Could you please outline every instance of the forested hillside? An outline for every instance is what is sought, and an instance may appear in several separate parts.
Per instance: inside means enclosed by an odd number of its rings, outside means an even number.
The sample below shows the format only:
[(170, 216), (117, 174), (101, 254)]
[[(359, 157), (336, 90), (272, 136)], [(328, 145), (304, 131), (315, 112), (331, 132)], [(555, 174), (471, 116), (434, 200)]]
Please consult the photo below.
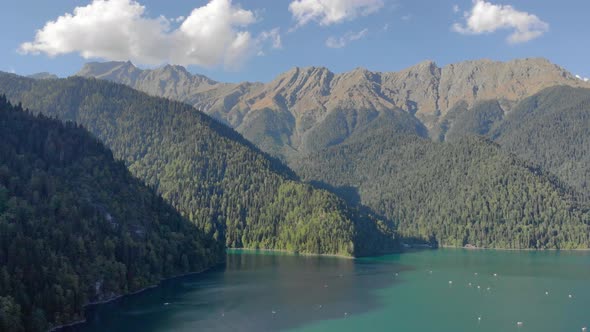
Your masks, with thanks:
[(481, 135), (499, 143), (505, 151), (513, 153), (522, 159), (532, 162), (555, 175), (574, 188), (587, 199), (590, 198), (590, 89), (576, 88), (565, 86), (555, 86), (544, 90), (508, 108), (502, 106), (502, 100), (491, 100), (478, 103), (471, 108), (463, 104), (450, 111), (437, 129), (440, 133), (437, 138), (443, 141), (453, 142), (469, 135)]
[(85, 126), (112, 149), (116, 157), (124, 160), (133, 174), (154, 188), (170, 203), (209, 235), (230, 247), (286, 249), (300, 252), (351, 255), (359, 255), (396, 249), (397, 245), (390, 226), (385, 222), (350, 208), (338, 197), (328, 192), (297, 181), (297, 177), (286, 167), (258, 150), (233, 130), (188, 105), (160, 98), (151, 97), (122, 85), (92, 79), (74, 78), (63, 80), (34, 80), (3, 73), (0, 77), (0, 91), (29, 108), (65, 120), (74, 120)]
[(351, 197), (351, 188), (357, 188), (359, 199), (374, 210), (397, 222), (399, 234), (409, 241), (416, 240), (436, 242), (440, 245), (459, 246), (470, 244), (479, 247), (518, 248), (590, 248), (590, 221), (588, 209), (577, 202), (575, 192), (552, 176), (533, 166), (503, 152), (499, 146), (482, 138), (472, 137), (463, 138), (453, 143), (435, 143), (430, 140), (410, 135), (395, 135), (385, 132), (376, 132), (371, 136), (367, 136), (311, 155), (296, 162), (293, 167), (305, 180), (325, 182)]
[(225, 257), (223, 247), (203, 234), (197, 227), (182, 217), (161, 198), (131, 175), (122, 162), (115, 161), (111, 152), (85, 130), (74, 123), (62, 123), (41, 115), (36, 117), (18, 107), (13, 107), (1, 96), (0, 101), (0, 331), (44, 331), (51, 327), (83, 318), (82, 306), (90, 302), (105, 300), (156, 284), (163, 278), (190, 272), (200, 271), (223, 261)]
[(574, 88), (562, 86), (547, 89), (519, 103), (514, 109), (490, 136), (506, 150), (541, 166), (584, 194), (586, 199), (590, 199), (590, 89)]

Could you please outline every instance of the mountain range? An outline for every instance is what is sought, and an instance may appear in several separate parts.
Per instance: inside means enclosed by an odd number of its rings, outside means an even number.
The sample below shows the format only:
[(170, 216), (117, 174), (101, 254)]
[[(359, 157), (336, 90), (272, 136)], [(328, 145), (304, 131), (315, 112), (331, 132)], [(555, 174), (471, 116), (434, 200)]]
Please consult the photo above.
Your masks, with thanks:
[(280, 75), (269, 83), (220, 83), (201, 75), (193, 75), (181, 66), (166, 66), (151, 70), (141, 70), (129, 62), (89, 63), (75, 75), (109, 80), (127, 85), (150, 94), (185, 102), (231, 126), (263, 150), (288, 161), (301, 155), (341, 143), (356, 132), (363, 130), (385, 113), (397, 114), (396, 119), (385, 124), (399, 130), (398, 122), (402, 122), (402, 127), (419, 135), (444, 140), (446, 132), (453, 127), (452, 112), (458, 108), (470, 108), (480, 101), (497, 100), (503, 112), (508, 115), (516, 103), (546, 88), (558, 85), (590, 88), (590, 84), (579, 79), (562, 68), (544, 59), (536, 58), (499, 62), (484, 60), (470, 61), (439, 67), (432, 61), (426, 61), (398, 72), (373, 72), (360, 68), (344, 73), (336, 74), (323, 67), (295, 68)]
[(208, 268), (222, 261), (224, 248), (278, 249), (302, 253), (360, 256), (394, 252), (411, 245), (529, 249), (590, 249), (590, 85), (544, 59), (524, 59), (500, 63), (488, 60), (470, 61), (441, 67), (429, 60), (399, 72), (381, 73), (360, 69), (336, 75), (325, 68), (294, 68), (268, 83), (221, 83), (174, 65), (145, 71), (128, 62), (89, 63), (75, 76), (63, 80), (45, 72), (27, 77), (0, 72), (0, 156), (0, 329), (19, 331), (39, 331), (82, 318), (82, 305), (115, 297), (158, 283), (163, 278)]
[[(175, 65), (151, 70), (140, 70), (129, 62), (89, 63), (77, 75), (120, 82), (149, 93), (187, 102), (234, 128), (261, 149), (283, 160), (304, 179), (334, 192), (354, 204), (362, 204), (397, 224), (399, 233), (405, 237), (455, 246), (472, 245), (487, 247), (535, 248), (586, 247), (588, 241), (587, 212), (590, 145), (588, 141), (590, 85), (545, 59), (536, 58), (500, 62), (485, 60), (470, 61), (439, 67), (433, 62), (426, 61), (400, 72), (377, 73), (360, 68), (347, 73), (335, 74), (324, 68), (294, 68), (268, 83), (219, 83)], [(524, 225), (533, 225), (547, 230), (520, 237)], [(565, 225), (571, 222), (573, 229), (551, 230), (553, 224)], [(554, 211), (563, 210), (562, 221), (556, 224)], [(532, 197), (536, 203), (526, 208)], [(559, 198), (547, 201), (548, 196)]]
[[(297, 176), (287, 167), (259, 150), (233, 130), (186, 104), (148, 95), (120, 84), (77, 77), (58, 80), (38, 80), (0, 73), (0, 89), (9, 99), (37, 112), (66, 121), (74, 121), (83, 125), (112, 149), (115, 156), (124, 161), (132, 173), (162, 195), (164, 199), (216, 240), (228, 247), (241, 248), (281, 249), (299, 252), (357, 256), (395, 249), (396, 242), (391, 234), (384, 223), (378, 228), (375, 219), (347, 206), (341, 199), (330, 193), (299, 182)], [(358, 240), (370, 236), (371, 242)]]

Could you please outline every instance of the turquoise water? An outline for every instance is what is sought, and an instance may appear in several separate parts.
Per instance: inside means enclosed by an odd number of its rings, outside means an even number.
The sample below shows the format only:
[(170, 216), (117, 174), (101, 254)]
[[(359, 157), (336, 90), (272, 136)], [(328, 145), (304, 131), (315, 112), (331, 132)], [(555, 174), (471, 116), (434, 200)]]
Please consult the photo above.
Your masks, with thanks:
[(353, 260), (325, 257), (306, 257), (275, 253), (229, 252), (226, 266), (198, 275), (167, 281), (160, 287), (112, 303), (88, 308), (88, 324), (76, 326), (68, 331), (376, 331), (486, 331), (582, 331), (582, 327), (590, 326), (590, 252), (549, 252), (481, 251), (443, 249)]

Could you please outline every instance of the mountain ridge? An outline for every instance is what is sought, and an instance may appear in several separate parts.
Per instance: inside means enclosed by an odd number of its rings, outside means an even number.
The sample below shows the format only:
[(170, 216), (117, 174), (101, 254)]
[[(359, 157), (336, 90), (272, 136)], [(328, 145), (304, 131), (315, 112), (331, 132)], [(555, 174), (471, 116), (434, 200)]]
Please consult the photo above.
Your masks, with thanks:
[[(182, 79), (188, 72), (180, 66), (167, 66), (152, 70), (132, 69), (143, 78), (138, 80), (90, 70), (88, 65), (76, 75), (112, 80), (151, 94), (186, 102), (235, 128), (247, 138), (267, 152), (288, 159), (297, 154), (313, 152), (315, 148), (323, 148), (346, 139), (358, 128), (372, 121), (382, 112), (401, 110), (413, 116), (426, 127), (432, 139), (438, 137), (438, 127), (450, 110), (460, 103), (466, 103), (468, 108), (480, 101), (500, 98), (503, 111), (508, 112), (515, 103), (548, 87), (558, 85), (590, 88), (590, 84), (578, 79), (566, 70), (542, 58), (526, 58), (504, 62), (485, 59), (466, 61), (439, 67), (434, 61), (428, 60), (397, 72), (376, 72), (361, 68), (342, 73), (335, 73), (324, 67), (294, 67), (266, 83), (220, 83), (197, 75)], [(317, 131), (338, 126), (334, 138), (326, 140), (325, 145), (308, 144)], [(177, 72), (176, 80), (165, 74), (166, 69)], [(115, 63), (117, 67), (129, 68), (130, 63)]]
[[(77, 77), (47, 81), (34, 80), (10, 74), (0, 74), (0, 90), (12, 100), (38, 112), (81, 123), (113, 150), (116, 157), (123, 160), (133, 174), (158, 191), (164, 199), (213, 238), (229, 247), (241, 247), (288, 250), (308, 253), (359, 256), (378, 251), (397, 250), (397, 242), (392, 233), (381, 232), (388, 226), (379, 219), (350, 206), (331, 193), (301, 182), (289, 168), (260, 150), (234, 130), (187, 104), (162, 98), (152, 97), (124, 85), (100, 80)], [(372, 235), (371, 241), (365, 241), (367, 234)], [(379, 237), (383, 242), (376, 246)]]

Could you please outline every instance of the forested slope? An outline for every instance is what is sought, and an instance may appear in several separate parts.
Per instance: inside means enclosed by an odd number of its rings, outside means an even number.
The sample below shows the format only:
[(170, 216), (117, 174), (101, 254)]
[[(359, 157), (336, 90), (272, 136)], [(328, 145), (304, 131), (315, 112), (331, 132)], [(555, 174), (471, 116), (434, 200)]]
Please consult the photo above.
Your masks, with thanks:
[(440, 131), (439, 137), (442, 141), (453, 142), (466, 136), (479, 135), (486, 137), (500, 144), (505, 151), (515, 154), (520, 158), (531, 162), (554, 174), (574, 188), (588, 200), (590, 196), (590, 89), (578, 88), (566, 86), (555, 86), (544, 90), (508, 108), (502, 106), (502, 100), (491, 100), (480, 102), (469, 108), (465, 105), (460, 105), (449, 112), (435, 131)]
[(405, 238), (436, 242), (440, 245), (461, 246), (469, 244), (481, 247), (512, 248), (590, 248), (589, 210), (578, 203), (576, 192), (565, 184), (538, 168), (503, 152), (499, 146), (482, 138), (467, 137), (452, 143), (437, 143), (417, 136), (375, 132), (373, 135), (313, 154), (296, 162), (293, 167), (303, 178), (312, 181), (321, 181), (337, 188), (343, 188), (350, 194), (350, 188), (357, 188), (359, 197), (362, 202), (376, 211), (397, 222), (399, 234)]
[(51, 327), (83, 318), (82, 306), (88, 302), (105, 300), (156, 284), (163, 278), (205, 269), (224, 260), (224, 249), (178, 213), (154, 192), (130, 174), (123, 163), (114, 160), (111, 152), (85, 130), (74, 123), (64, 123), (42, 116), (36, 117), (18, 107), (13, 107), (1, 96), (0, 101), (0, 331), (44, 331)]
[(151, 97), (122, 85), (92, 79), (74, 78), (62, 80), (39, 81), (8, 74), (0, 74), (0, 92), (31, 109), (66, 120), (74, 120), (84, 125), (112, 149), (116, 157), (124, 160), (133, 174), (154, 188), (179, 211), (202, 228), (209, 235), (231, 247), (286, 249), (300, 252), (351, 255), (359, 255), (397, 249), (397, 244), (387, 223), (350, 208), (338, 197), (328, 192), (297, 181), (297, 177), (285, 166), (261, 152), (234, 131), (188, 105), (160, 98)]
[(560, 86), (547, 89), (519, 103), (514, 109), (490, 136), (506, 150), (534, 163), (553, 173), (585, 195), (586, 199), (590, 198), (590, 89), (576, 88)]

